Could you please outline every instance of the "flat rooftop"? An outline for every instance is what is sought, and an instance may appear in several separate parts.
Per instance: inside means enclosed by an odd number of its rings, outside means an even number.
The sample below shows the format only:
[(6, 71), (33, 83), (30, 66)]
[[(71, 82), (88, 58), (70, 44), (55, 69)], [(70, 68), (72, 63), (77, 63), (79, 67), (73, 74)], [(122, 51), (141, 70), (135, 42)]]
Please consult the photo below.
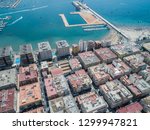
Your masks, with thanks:
[(114, 78), (120, 78), (118, 77), (122, 76), (126, 74), (130, 74), (132, 69), (120, 59), (116, 59), (112, 61), (112, 64), (109, 64), (107, 65), (108, 69), (108, 73)]
[(31, 64), (28, 66), (24, 67), (20, 67), (19, 69), (19, 73), (24, 73), (33, 71), (37, 71), (37, 69), (38, 69), (36, 64)]
[(106, 112), (107, 107), (107, 103), (105, 101), (102, 96), (98, 96), (95, 92), (91, 92), (84, 94), (77, 97), (76, 96), (77, 102), (79, 105), (82, 111), (82, 112), (86, 113), (97, 112), (101, 111), (102, 113), (105, 109)]
[(143, 95), (148, 94), (150, 93), (150, 84), (145, 81), (142, 77), (143, 76), (140, 76), (135, 73), (133, 75), (132, 73), (129, 77), (129, 80), (140, 90)]
[(15, 68), (13, 69), (11, 69), (0, 71), (0, 89), (6, 86), (13, 85), (17, 85), (17, 73)]
[(50, 107), (51, 111), (51, 112), (56, 113), (78, 113), (79, 111), (74, 100), (72, 96), (69, 95), (69, 96), (62, 97), (54, 99), (50, 101), (49, 102)]
[(129, 78), (126, 74), (124, 77), (123, 75), (120, 79), (120, 80), (132, 93), (135, 97), (138, 97), (142, 95), (142, 93), (137, 87)]
[(26, 85), (21, 87), (20, 89), (19, 98), (19, 102), (20, 100), (19, 106), (22, 107), (29, 105), (31, 105), (42, 100), (41, 91), (40, 84), (38, 81), (37, 83)]
[(60, 75), (56, 77), (51, 78), (53, 77), (51, 77), (44, 79), (44, 81), (46, 89), (47, 95), (50, 100), (55, 98), (58, 97), (63, 96), (69, 94), (69, 87), (68, 83), (66, 79), (63, 75)]
[(117, 58), (117, 55), (114, 53), (108, 48), (101, 48), (96, 50), (95, 49), (95, 54), (103, 61), (107, 63), (108, 62), (109, 63), (113, 61), (113, 60)]
[(46, 42), (42, 42), (38, 43), (38, 48), (40, 52), (44, 51), (51, 50), (51, 47), (49, 42), (47, 40)]
[(67, 41), (65, 40), (60, 40), (62, 41), (57, 41), (56, 44), (57, 48), (60, 48), (69, 47), (69, 45)]
[(74, 58), (69, 60), (69, 64), (72, 70), (77, 70), (82, 68), (82, 66), (77, 58)]
[(143, 106), (139, 103), (137, 102), (130, 104), (117, 110), (116, 112), (119, 113), (139, 113), (143, 110)]
[(91, 51), (86, 51), (88, 52), (79, 53), (78, 55), (81, 62), (86, 69), (86, 66), (90, 67), (91, 66), (95, 64), (101, 63), (100, 62), (100, 61), (98, 57)]
[(105, 64), (99, 64), (95, 66), (93, 66), (88, 68), (88, 72), (90, 76), (94, 82), (97, 86), (101, 84), (103, 84), (110, 80), (111, 80), (111, 78), (109, 74), (107, 72), (107, 68)]
[(74, 72), (76, 73), (74, 74), (72, 74), (67, 77), (68, 80), (72, 88), (75, 93), (79, 93), (83, 91), (83, 90), (90, 89), (92, 84), (92, 80), (91, 79), (85, 71), (86, 70), (82, 69)]
[(0, 90), (0, 113), (9, 112), (14, 112), (16, 111), (15, 107), (16, 109), (16, 100), (15, 102), (16, 98), (16, 93), (15, 89), (8, 89), (6, 90)]
[(132, 44), (128, 45), (130, 44), (120, 44), (112, 46), (111, 45), (111, 50), (114, 52), (120, 57), (128, 56), (129, 55), (140, 52), (140, 50), (134, 45), (130, 45)]
[(106, 84), (99, 86), (100, 91), (103, 95), (105, 98), (105, 99), (112, 109), (113, 108), (114, 108), (123, 104), (131, 100), (133, 96), (129, 90), (118, 80), (114, 80), (112, 81), (106, 82)]
[(24, 113), (44, 113), (44, 108), (43, 107), (39, 107), (34, 109), (33, 109), (26, 112)]
[(60, 68), (54, 68), (50, 70), (51, 73), (53, 77), (60, 75), (63, 75), (64, 73), (62, 69)]
[(141, 70), (146, 69), (146, 65), (147, 66), (145, 62), (144, 61), (144, 57), (140, 54), (133, 54), (135, 55), (131, 55), (123, 58), (124, 61), (133, 69), (137, 69), (137, 71)]
[(150, 113), (150, 96), (148, 96), (142, 99), (141, 100), (140, 102), (144, 108), (144, 111), (148, 113)]
[(8, 47), (0, 48), (0, 57), (4, 57), (9, 56), (13, 54), (13, 50), (11, 46), (6, 46)]
[(26, 44), (24, 45), (20, 45), (20, 52), (21, 56), (23, 54), (28, 54), (33, 52), (33, 49), (31, 44)]

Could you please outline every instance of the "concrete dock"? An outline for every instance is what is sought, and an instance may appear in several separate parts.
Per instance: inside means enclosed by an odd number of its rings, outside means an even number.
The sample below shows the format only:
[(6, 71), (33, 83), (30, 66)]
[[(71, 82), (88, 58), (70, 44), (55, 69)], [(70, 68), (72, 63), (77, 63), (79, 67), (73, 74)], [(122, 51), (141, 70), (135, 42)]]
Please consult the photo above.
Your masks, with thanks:
[(122, 32), (114, 25), (112, 24), (104, 18), (89, 7), (85, 4), (82, 3), (78, 1), (73, 1), (73, 5), (79, 10), (82, 11), (86, 10), (84, 11), (90, 11), (96, 18), (104, 21), (109, 27), (113, 29), (119, 34), (125, 38), (125, 39), (130, 40), (128, 37), (129, 36), (127, 36)]
[[(73, 25), (71, 25), (68, 23), (67, 19), (64, 14), (59, 14), (59, 15), (62, 19), (65, 26), (65, 27), (80, 27), (80, 26), (87, 26), (87, 25), (101, 25), (101, 22), (87, 22), (87, 21), (85, 21), (86, 22), (85, 24), (73, 24)], [(70, 14), (80, 14), (78, 12), (74, 12)], [(84, 17), (84, 16), (83, 16)], [(84, 18), (83, 19), (84, 19)]]

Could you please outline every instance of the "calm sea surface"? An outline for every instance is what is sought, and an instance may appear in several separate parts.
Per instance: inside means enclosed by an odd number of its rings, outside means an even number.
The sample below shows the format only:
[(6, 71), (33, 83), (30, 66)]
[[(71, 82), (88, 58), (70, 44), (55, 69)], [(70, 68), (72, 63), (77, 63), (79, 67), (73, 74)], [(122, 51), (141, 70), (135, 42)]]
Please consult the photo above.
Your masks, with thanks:
[[(14, 49), (18, 50), (19, 44), (32, 43), (33, 47), (36, 48), (38, 42), (45, 41), (49, 41), (52, 47), (55, 47), (55, 42), (58, 40), (66, 39), (70, 44), (74, 43), (78, 43), (79, 39), (86, 40), (92, 39), (97, 40), (105, 36), (109, 33), (109, 30), (105, 30), (86, 32), (83, 31), (82, 27), (78, 27), (68, 28), (64, 27), (64, 25), (59, 15), (57, 14), (63, 13), (67, 17), (69, 24), (74, 24), (85, 23), (79, 16), (75, 15), (71, 15), (68, 13), (75, 11), (75, 7), (71, 4), (72, 0), (22, 0), (21, 4), (17, 8), (13, 9), (0, 9), (0, 17), (4, 17), (8, 15), (13, 17), (9, 22), (9, 24), (0, 34), (0, 47), (8, 45), (12, 45)], [(108, 20), (112, 23), (117, 26), (150, 27), (150, 0), (84, 0), (89, 6)]]

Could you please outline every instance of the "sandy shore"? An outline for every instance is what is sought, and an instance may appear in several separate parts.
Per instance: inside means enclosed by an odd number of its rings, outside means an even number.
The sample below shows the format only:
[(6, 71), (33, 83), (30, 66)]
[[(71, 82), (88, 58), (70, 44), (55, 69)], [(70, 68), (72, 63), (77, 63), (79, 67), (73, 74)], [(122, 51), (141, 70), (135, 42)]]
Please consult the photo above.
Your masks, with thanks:
[[(138, 38), (146, 37), (150, 37), (150, 28), (143, 28), (129, 27), (118, 27), (119, 29), (129, 37), (131, 41), (135, 42)], [(108, 35), (103, 38), (103, 40), (111, 40), (112, 42), (116, 42), (120, 41), (120, 38), (116, 31), (112, 30), (111, 30)]]
[(145, 36), (147, 37), (150, 36), (150, 28), (140, 28), (136, 27), (138, 28), (134, 27), (120, 27), (120, 30), (126, 34), (132, 41), (136, 41), (138, 38)]

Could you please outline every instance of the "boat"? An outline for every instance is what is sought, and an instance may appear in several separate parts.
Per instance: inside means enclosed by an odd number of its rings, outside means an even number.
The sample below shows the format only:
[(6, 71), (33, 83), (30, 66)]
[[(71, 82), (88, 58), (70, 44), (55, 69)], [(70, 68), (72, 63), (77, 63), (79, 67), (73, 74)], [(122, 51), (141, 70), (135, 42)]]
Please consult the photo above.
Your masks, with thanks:
[(87, 28), (89, 29), (84, 29), (84, 31), (95, 31), (104, 30), (108, 28)]
[(99, 24), (101, 25), (92, 25), (82, 26), (82, 28), (87, 28), (100, 27), (106, 27), (108, 25), (104, 24)]

